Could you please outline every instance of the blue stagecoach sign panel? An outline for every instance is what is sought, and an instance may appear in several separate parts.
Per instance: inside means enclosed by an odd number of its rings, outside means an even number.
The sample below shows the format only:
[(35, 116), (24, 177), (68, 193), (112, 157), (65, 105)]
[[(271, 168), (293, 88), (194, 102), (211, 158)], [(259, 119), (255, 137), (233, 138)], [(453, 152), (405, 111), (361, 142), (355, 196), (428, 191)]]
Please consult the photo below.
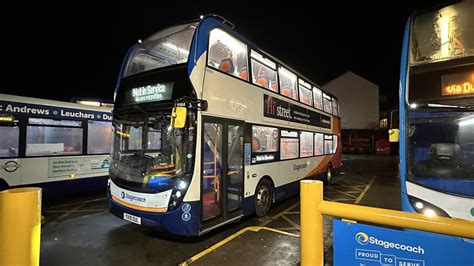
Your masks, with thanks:
[(417, 266), (440, 265), (474, 265), (474, 241), (457, 237), (434, 234), (413, 230), (405, 231), (354, 223), (349, 223), (334, 219), (333, 221), (334, 229), (334, 265), (381, 266)]

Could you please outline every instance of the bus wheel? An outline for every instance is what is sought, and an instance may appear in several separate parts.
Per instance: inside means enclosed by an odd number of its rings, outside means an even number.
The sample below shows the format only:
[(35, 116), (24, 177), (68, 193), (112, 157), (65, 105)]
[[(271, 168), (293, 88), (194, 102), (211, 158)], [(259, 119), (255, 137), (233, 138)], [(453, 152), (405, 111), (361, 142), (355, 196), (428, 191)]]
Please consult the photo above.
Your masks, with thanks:
[(255, 198), (255, 212), (257, 216), (258, 217), (262, 217), (267, 215), (270, 209), (272, 202), (272, 193), (273, 193), (271, 184), (269, 180), (267, 179), (262, 179), (258, 184), (256, 189)]
[(329, 184), (331, 181), (333, 176), (332, 172), (332, 168), (331, 165), (328, 165), (327, 170), (325, 176), (324, 182), (327, 184)]
[(0, 179), (0, 191), (2, 191), (8, 189), (9, 187), (8, 183), (4, 180), (2, 179)]

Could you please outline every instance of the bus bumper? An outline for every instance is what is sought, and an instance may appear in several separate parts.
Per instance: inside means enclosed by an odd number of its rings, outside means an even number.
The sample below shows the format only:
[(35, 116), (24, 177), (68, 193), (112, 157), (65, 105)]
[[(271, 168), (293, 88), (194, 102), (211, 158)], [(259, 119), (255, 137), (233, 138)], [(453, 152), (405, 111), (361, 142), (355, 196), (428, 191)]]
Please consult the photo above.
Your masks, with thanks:
[(150, 227), (176, 235), (189, 236), (195, 236), (199, 235), (200, 229), (200, 208), (199, 201), (191, 202), (182, 202), (179, 207), (173, 210), (161, 213), (155, 213), (136, 210), (126, 207), (113, 200), (108, 193), (109, 211), (114, 215), (123, 220), (124, 220), (124, 213), (139, 217), (141, 218), (141, 225)]

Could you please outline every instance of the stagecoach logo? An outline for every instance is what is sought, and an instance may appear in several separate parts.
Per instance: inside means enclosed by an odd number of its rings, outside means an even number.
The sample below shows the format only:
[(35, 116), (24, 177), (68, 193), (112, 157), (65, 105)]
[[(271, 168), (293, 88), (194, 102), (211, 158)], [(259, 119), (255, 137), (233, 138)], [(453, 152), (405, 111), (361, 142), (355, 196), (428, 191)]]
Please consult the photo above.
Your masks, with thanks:
[(294, 167), (294, 171), (298, 171), (302, 169), (307, 168), (307, 164), (305, 163), (306, 164), (301, 164), (299, 165), (295, 164)]
[(368, 242), (368, 235), (362, 232), (360, 232), (356, 234), (355, 238), (358, 243), (362, 245), (366, 245)]
[(146, 198), (142, 197), (138, 197), (138, 196), (131, 195), (123, 191), (122, 190), (121, 195), (122, 199), (125, 199), (130, 201), (131, 202), (135, 201), (139, 202), (146, 203)]
[(4, 165), (3, 167), (6, 172), (13, 172), (17, 170), (18, 168), (18, 163), (14, 161), (7, 161)]
[(365, 245), (369, 244), (378, 246), (382, 247), (386, 249), (393, 249), (405, 251), (420, 254), (425, 254), (424, 249), (420, 246), (413, 246), (379, 239), (373, 236), (368, 236), (366, 233), (362, 232), (358, 232), (355, 236), (355, 240), (361, 245)]

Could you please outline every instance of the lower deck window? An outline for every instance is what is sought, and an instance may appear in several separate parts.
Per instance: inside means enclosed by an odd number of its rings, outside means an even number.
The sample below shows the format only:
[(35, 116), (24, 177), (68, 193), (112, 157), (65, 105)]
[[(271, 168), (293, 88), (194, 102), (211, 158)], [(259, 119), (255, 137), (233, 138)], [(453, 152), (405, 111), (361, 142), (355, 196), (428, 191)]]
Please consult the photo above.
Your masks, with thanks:
[(333, 147), (334, 149), (333, 142), (333, 136), (331, 135), (324, 135), (324, 154), (333, 154), (334, 152)]
[(323, 134), (319, 133), (315, 133), (314, 138), (314, 154), (315, 156), (322, 155), (324, 154), (323, 145)]
[(281, 149), (280, 157), (282, 160), (289, 159), (298, 158), (299, 152), (299, 139), (297, 138), (281, 138), (280, 145), (280, 151)]
[(308, 157), (313, 156), (313, 133), (309, 132), (301, 132), (300, 135), (300, 140), (301, 146), (300, 153), (300, 157)]
[(88, 137), (87, 150), (88, 154), (103, 154), (110, 153), (112, 145), (112, 137), (111, 122), (93, 121), (88, 121), (88, 134), (87, 139)]
[(61, 127), (39, 126), (27, 126), (26, 156), (37, 156), (60, 155), (69, 155), (82, 154), (83, 128)]
[(277, 142), (278, 142), (278, 128), (259, 126), (252, 126), (252, 152), (258, 153), (269, 152), (276, 152), (278, 148)]

